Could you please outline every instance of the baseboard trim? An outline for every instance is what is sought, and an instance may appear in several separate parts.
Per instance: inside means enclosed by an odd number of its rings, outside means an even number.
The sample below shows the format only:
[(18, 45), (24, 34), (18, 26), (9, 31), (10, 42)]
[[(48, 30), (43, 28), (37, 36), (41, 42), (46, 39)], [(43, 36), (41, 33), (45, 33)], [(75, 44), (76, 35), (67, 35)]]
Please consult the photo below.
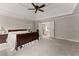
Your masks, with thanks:
[(79, 42), (78, 40), (74, 40), (66, 38), (56, 37), (53, 39), (58, 39), (70, 41), (75, 42)]

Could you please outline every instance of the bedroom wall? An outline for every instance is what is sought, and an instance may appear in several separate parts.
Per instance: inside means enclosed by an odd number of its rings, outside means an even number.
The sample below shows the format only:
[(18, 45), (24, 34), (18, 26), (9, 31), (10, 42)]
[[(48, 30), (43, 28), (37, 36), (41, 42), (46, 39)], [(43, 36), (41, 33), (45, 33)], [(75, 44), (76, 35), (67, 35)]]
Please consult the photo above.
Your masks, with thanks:
[[(68, 40), (73, 41), (79, 41), (79, 15), (77, 14), (78, 15), (71, 14), (73, 15), (67, 15), (56, 17), (50, 17), (45, 19), (41, 21), (36, 22), (38, 23), (43, 22), (52, 22), (54, 19), (55, 27), (55, 38)], [(52, 28), (52, 25), (51, 26)], [(52, 31), (51, 30), (51, 32), (52, 32)]]
[(79, 4), (78, 4), (75, 9), (73, 13), (74, 14), (68, 15), (57, 17), (53, 18), (55, 19), (55, 37), (62, 39), (61, 38), (68, 40), (70, 40), (74, 41), (79, 42)]
[(26, 20), (22, 20), (18, 19), (5, 16), (0, 15), (0, 26), (4, 27), (6, 30), (9, 29), (27, 29), (30, 25), (31, 30), (34, 31), (34, 22), (32, 21)]
[(74, 41), (79, 41), (79, 15), (66, 15), (68, 16), (56, 17), (55, 20), (55, 37), (61, 39), (69, 40)]

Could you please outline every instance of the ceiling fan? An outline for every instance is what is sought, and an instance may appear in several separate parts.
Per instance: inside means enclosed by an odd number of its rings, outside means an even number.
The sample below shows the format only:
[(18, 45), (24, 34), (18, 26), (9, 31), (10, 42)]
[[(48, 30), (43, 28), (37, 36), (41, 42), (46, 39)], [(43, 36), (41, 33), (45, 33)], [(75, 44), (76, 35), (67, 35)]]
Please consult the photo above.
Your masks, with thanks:
[(46, 4), (44, 4), (40, 6), (36, 5), (33, 3), (32, 4), (34, 8), (30, 8), (27, 10), (35, 10), (35, 12), (36, 14), (38, 10), (39, 11), (44, 12), (44, 10), (40, 9), (46, 6), (44, 5)]

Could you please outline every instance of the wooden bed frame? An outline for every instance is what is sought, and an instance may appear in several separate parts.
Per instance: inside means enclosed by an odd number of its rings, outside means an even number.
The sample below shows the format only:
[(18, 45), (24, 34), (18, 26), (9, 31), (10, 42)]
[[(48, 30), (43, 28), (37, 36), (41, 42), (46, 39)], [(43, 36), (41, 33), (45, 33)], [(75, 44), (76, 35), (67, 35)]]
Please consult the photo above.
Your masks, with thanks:
[(11, 29), (13, 30), (8, 30), (8, 32), (12, 32), (19, 31), (27, 31), (27, 29)]
[(0, 44), (5, 43), (6, 43), (7, 38), (8, 34), (0, 34)]
[[(22, 48), (22, 44), (23, 45), (37, 39), (38, 41), (39, 39), (39, 31), (38, 30), (35, 32), (28, 33), (18, 34), (16, 35), (17, 39), (16, 41), (17, 41), (15, 49), (18, 50), (18, 47)], [(19, 31), (26, 31), (28, 29), (19, 29), (15, 30), (8, 30), (8, 32)]]

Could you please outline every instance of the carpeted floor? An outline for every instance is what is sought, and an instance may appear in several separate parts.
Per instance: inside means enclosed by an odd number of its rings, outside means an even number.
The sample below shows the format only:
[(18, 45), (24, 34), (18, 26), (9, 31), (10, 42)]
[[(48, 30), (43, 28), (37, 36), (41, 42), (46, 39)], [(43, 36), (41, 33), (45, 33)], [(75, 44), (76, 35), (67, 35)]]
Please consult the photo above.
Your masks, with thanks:
[(75, 42), (67, 41), (68, 40), (56, 39), (41, 39), (38, 41), (34, 41), (29, 44), (25, 45), (25, 47), (23, 47), (23, 48), (18, 50), (18, 51), (13, 54), (13, 56), (79, 56), (79, 43)]

